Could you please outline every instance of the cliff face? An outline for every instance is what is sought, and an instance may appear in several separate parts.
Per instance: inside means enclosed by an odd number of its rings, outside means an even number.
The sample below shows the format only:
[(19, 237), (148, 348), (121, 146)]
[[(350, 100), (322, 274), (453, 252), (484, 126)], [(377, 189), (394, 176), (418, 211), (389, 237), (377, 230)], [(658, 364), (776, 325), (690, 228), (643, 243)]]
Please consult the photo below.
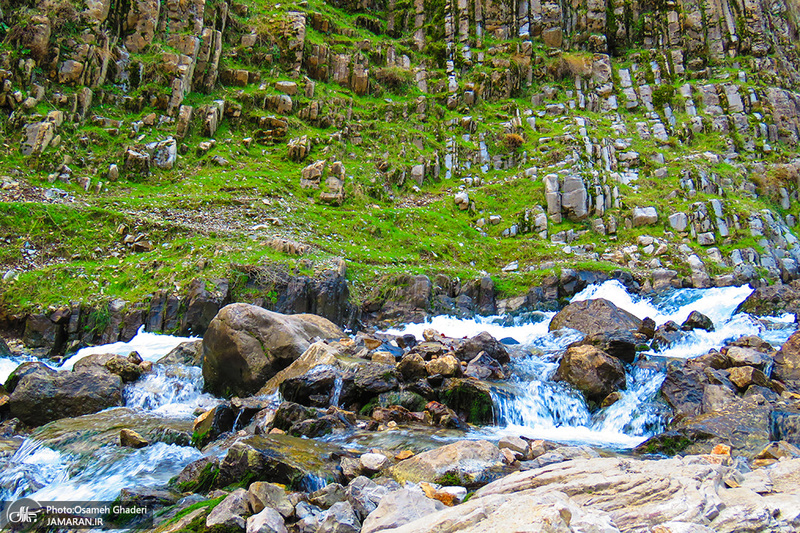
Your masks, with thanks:
[[(77, 224), (71, 232), (45, 232), (56, 206), (0, 220), (10, 252), (0, 256), (6, 277), (3, 292), (12, 306), (29, 307), (49, 289), (24, 275), (46, 268), (79, 268), (88, 281), (60, 299), (79, 299), (103, 286), (105, 295), (138, 298), (197, 278), (231, 277), (231, 267), (259, 263), (252, 241), (273, 259), (296, 270), (319, 271), (331, 257), (347, 258), (360, 300), (382, 301), (374, 280), (400, 272), (479, 279), (490, 273), (504, 296), (520, 295), (558, 266), (630, 271), (648, 288), (795, 280), (800, 274), (797, 240), (800, 120), (800, 5), (794, 0), (644, 2), (445, 0), (299, 0), (278, 4), (249, 1), (49, 0), (36, 3), (0, 3), (0, 123), (6, 138), (0, 151), (1, 201), (55, 204), (68, 222), (94, 207), (95, 234)], [(163, 281), (140, 276), (156, 263), (174, 270)], [(107, 269), (126, 271), (126, 282), (106, 284)], [(256, 288), (231, 285), (253, 299)], [(201, 239), (203, 246), (184, 245), (182, 239)], [(458, 290), (441, 290), (455, 300)]]

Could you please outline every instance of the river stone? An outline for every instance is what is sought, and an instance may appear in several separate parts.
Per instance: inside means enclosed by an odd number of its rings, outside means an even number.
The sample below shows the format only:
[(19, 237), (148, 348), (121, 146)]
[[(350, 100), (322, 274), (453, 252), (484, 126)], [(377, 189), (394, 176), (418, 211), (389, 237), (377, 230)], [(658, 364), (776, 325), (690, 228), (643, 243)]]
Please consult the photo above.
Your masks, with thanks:
[(343, 501), (334, 504), (324, 513), (319, 527), (316, 533), (359, 533), (361, 529), (361, 524), (359, 519), (349, 502)]
[(283, 516), (273, 509), (266, 507), (254, 515), (249, 517), (246, 522), (246, 533), (288, 533)]
[(383, 497), (375, 510), (370, 513), (364, 521), (362, 533), (373, 533), (402, 526), (447, 507), (441, 502), (430, 498), (417, 490), (402, 489), (390, 493)]
[(503, 455), (497, 447), (485, 440), (477, 441), (460, 441), (418, 454), (390, 468), (389, 472), (399, 483), (424, 481), (446, 485), (456, 485), (474, 487), (485, 484), (505, 473)]
[(362, 521), (376, 508), (381, 500), (389, 491), (387, 487), (378, 484), (364, 476), (358, 476), (350, 482), (345, 491), (347, 499), (351, 504), (353, 508)]
[(640, 328), (642, 321), (632, 314), (619, 308), (613, 303), (605, 299), (594, 299), (570, 303), (555, 315), (550, 322), (549, 331), (553, 331), (564, 328), (569, 328), (577, 330), (588, 336), (597, 334), (621, 331), (628, 331), (635, 332)]
[(229, 530), (245, 530), (246, 526), (244, 515), (249, 513), (247, 498), (247, 490), (240, 488), (230, 494), (217, 505), (209, 514), (206, 520), (206, 527), (210, 529), (216, 527), (225, 528)]
[(166, 355), (158, 360), (157, 363), (162, 364), (178, 364), (190, 366), (202, 366), (202, 340), (191, 341), (183, 342), (173, 349)]
[(132, 352), (126, 356), (115, 354), (93, 354), (82, 358), (73, 365), (73, 371), (81, 371), (90, 369), (90, 367), (99, 367), (119, 376), (122, 378), (123, 382), (131, 382), (137, 380), (143, 372), (141, 365), (142, 361), (141, 356), (136, 352)]
[(37, 426), (65, 417), (74, 417), (97, 412), (110, 407), (122, 405), (122, 381), (119, 376), (112, 374), (104, 369), (92, 368), (81, 371), (54, 371), (39, 362), (16, 383), (9, 399), (10, 414), (30, 426)]
[(768, 354), (758, 350), (751, 348), (739, 346), (727, 346), (722, 349), (727, 359), (727, 366), (719, 368), (727, 368), (741, 366), (752, 366), (764, 372), (768, 367), (772, 365), (773, 361), (772, 357)]
[(253, 305), (236, 303), (224, 307), (211, 322), (203, 338), (203, 374), (206, 390), (216, 395), (229, 396), (233, 395), (248, 396), (258, 391), (270, 378), (296, 360), (317, 339), (340, 338), (345, 335), (336, 325), (324, 318), (311, 314), (281, 315)]
[[(656, 532), (661, 525), (674, 522), (697, 525), (691, 532), (712, 531), (791, 531), (800, 511), (796, 504), (800, 489), (797, 483), (800, 459), (783, 461), (768, 469), (767, 474), (775, 492), (784, 491), (788, 494), (760, 494), (752, 490), (731, 490), (718, 481), (732, 469), (695, 457), (640, 461), (619, 457), (611, 458), (575, 459), (509, 475), (480, 489), (464, 504), (433, 513), (391, 531), (395, 533), (431, 533), (445, 531), (539, 531)], [(761, 471), (742, 473), (743, 485), (764, 476)], [(755, 527), (741, 528), (741, 524), (753, 525), (752, 521), (741, 520), (747, 515), (758, 516)], [(531, 529), (531, 524), (547, 524), (551, 529)], [(738, 525), (731, 522), (731, 516), (738, 516), (741, 521)]]
[(369, 362), (359, 367), (355, 377), (355, 387), (362, 393), (366, 395), (374, 395), (386, 392), (397, 388), (398, 384), (395, 369), (395, 365), (389, 365)]
[(437, 358), (426, 363), (426, 370), (429, 376), (440, 375), (443, 377), (457, 377), (462, 375), (462, 368), (458, 359), (451, 355), (445, 355)]
[(462, 361), (469, 361), (473, 359), (483, 351), (488, 355), (502, 364), (510, 362), (510, 356), (504, 345), (487, 332), (482, 332), (477, 335), (462, 342), (456, 347), (455, 352), (456, 357)]
[(501, 379), (505, 377), (503, 370), (499, 363), (485, 352), (480, 352), (476, 357), (470, 360), (465, 371), (466, 375), (480, 380)]
[(331, 483), (309, 495), (309, 503), (310, 503), (326, 510), (336, 503), (344, 501), (346, 499), (344, 487), (337, 483)]
[(338, 353), (335, 348), (323, 342), (315, 342), (306, 349), (301, 356), (287, 367), (268, 380), (266, 384), (259, 390), (258, 395), (263, 396), (270, 395), (277, 391), (282, 383), (287, 380), (305, 375), (319, 366), (325, 365), (339, 371), (343, 371), (356, 368), (357, 364), (345, 362), (342, 358), (337, 357)]
[(397, 365), (397, 370), (404, 381), (414, 381), (427, 376), (425, 361), (422, 356), (417, 353), (410, 353), (405, 355)]
[(380, 471), (390, 464), (389, 458), (382, 454), (378, 453), (366, 453), (361, 455), (360, 460), (362, 469), (368, 473), (375, 473)]
[(280, 486), (272, 483), (264, 482), (253, 482), (248, 489), (248, 503), (251, 509), (254, 513), (258, 513), (265, 508), (270, 508), (276, 511), (285, 518), (290, 517), (294, 512), (294, 507), (289, 500), (285, 490)]
[(686, 453), (709, 453), (718, 444), (725, 444), (731, 446), (733, 454), (751, 458), (757, 454), (770, 440), (770, 406), (761, 404), (757, 401), (746, 399), (719, 408), (718, 410), (682, 420), (675, 425), (678, 430), (692, 432), (703, 437), (699, 440), (690, 439), (694, 441), (685, 448)]
[(494, 411), (494, 405), (492, 399), (490, 385), (473, 378), (449, 378), (444, 381), (438, 392), (440, 401), (468, 423), (478, 425), (486, 425), (493, 423)]
[[(772, 374), (772, 378), (787, 382), (800, 382), (800, 331), (796, 331), (789, 338), (775, 355), (773, 359), (774, 363)], [(795, 388), (800, 389), (800, 387), (795, 386)]]
[(585, 394), (586, 398), (591, 402), (599, 403), (611, 393), (617, 390), (626, 388), (626, 380), (624, 368), (620, 361), (593, 346), (586, 345), (570, 347), (561, 359), (554, 379), (561, 381), (566, 381)]
[(690, 331), (696, 329), (700, 329), (712, 332), (715, 330), (714, 325), (711, 319), (705, 315), (695, 310), (693, 310), (681, 326), (681, 330), (686, 331)]
[(137, 449), (145, 447), (149, 445), (149, 443), (146, 439), (136, 432), (129, 429), (125, 428), (120, 431), (120, 445), (124, 447), (128, 447)]
[(0, 358), (5, 358), (12, 357), (12, 355), (11, 351), (6, 342), (1, 336), (0, 338)]
[(741, 366), (732, 368), (729, 371), (729, 378), (740, 390), (744, 391), (751, 385), (757, 385), (761, 387), (770, 388), (771, 384), (768, 378), (759, 370), (750, 366)]
[(796, 408), (783, 408), (773, 410), (770, 414), (769, 422), (770, 424), (770, 440), (777, 441), (783, 440), (795, 444), (800, 444), (800, 409)]

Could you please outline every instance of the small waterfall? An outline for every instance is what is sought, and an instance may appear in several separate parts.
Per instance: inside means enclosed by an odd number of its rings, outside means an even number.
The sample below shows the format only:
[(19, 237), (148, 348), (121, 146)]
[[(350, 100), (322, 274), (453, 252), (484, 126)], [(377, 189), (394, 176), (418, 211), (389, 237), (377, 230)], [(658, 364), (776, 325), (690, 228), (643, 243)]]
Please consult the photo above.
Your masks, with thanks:
[(123, 396), (126, 407), (148, 411), (164, 416), (182, 418), (193, 418), (194, 412), (197, 408), (209, 409), (221, 401), (217, 398), (202, 392), (203, 384), (202, 370), (200, 368), (178, 365), (167, 365), (155, 364), (152, 371), (133, 383), (126, 385)]
[(338, 408), (341, 394), (343, 386), (343, 379), (341, 375), (337, 372), (334, 383), (334, 388), (331, 396), (330, 405)]
[(307, 473), (301, 480), (299, 484), (301, 489), (306, 492), (311, 493), (326, 487), (328, 484), (327, 480), (315, 474), (311, 473)]

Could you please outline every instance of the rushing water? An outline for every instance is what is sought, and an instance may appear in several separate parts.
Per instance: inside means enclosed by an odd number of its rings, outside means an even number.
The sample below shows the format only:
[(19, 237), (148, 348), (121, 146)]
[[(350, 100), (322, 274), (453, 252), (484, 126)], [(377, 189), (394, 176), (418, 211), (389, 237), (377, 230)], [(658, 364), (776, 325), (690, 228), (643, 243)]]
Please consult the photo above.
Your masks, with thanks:
[[(626, 366), (627, 388), (614, 404), (593, 412), (580, 393), (553, 379), (560, 356), (569, 344), (582, 338), (576, 330), (547, 331), (553, 312), (536, 312), (523, 317), (481, 317), (462, 319), (439, 316), (423, 324), (410, 324), (388, 333), (421, 335), (427, 327), (453, 338), (469, 337), (485, 330), (497, 338), (516, 341), (508, 379), (493, 386), (496, 425), (470, 432), (466, 437), (498, 439), (504, 435), (518, 435), (619, 449), (631, 448), (664, 428), (668, 413), (656, 397), (664, 378), (662, 359), (694, 357), (743, 335), (758, 335), (778, 347), (794, 330), (793, 317), (756, 318), (743, 314), (733, 315), (736, 308), (752, 291), (747, 287), (677, 290), (652, 298), (630, 295), (620, 283), (614, 281), (589, 287), (574, 297), (573, 301), (603, 297), (641, 318), (649, 316), (659, 325), (669, 320), (680, 323), (695, 309), (711, 317), (716, 327), (715, 332), (695, 331), (661, 353), (644, 353), (636, 364)], [(190, 462), (202, 456), (196, 448), (157, 443), (136, 451), (114, 444), (121, 426), (135, 428), (148, 424), (178, 424), (188, 428), (197, 410), (211, 408), (221, 400), (202, 392), (202, 371), (197, 367), (155, 364), (152, 372), (125, 387), (123, 394), (125, 408), (58, 422), (37, 430), (12, 456), (0, 459), (0, 501), (29, 496), (40, 499), (114, 499), (122, 488), (161, 486)], [(127, 354), (135, 350), (146, 360), (155, 362), (187, 338), (156, 335), (140, 331), (132, 341), (83, 349), (63, 363), (59, 369), (68, 372), (81, 357), (98, 353)], [(442, 441), (464, 438), (464, 433), (450, 430), (422, 433), (409, 429), (403, 438), (416, 439), (426, 447)], [(391, 431), (352, 436), (366, 448), (382, 444)], [(0, 359), (0, 377), (4, 380), (17, 365), (33, 358)], [(337, 404), (342, 380), (337, 380), (333, 403)], [(305, 481), (312, 489), (318, 480), (311, 478)]]
[[(558, 357), (570, 343), (580, 339), (583, 335), (572, 330), (549, 332), (548, 327), (554, 313), (537, 313), (524, 319), (511, 320), (507, 317), (480, 317), (464, 320), (447, 317), (436, 317), (425, 323), (408, 325), (387, 332), (398, 335), (411, 333), (421, 339), (425, 329), (431, 328), (451, 338), (464, 338), (485, 330), (497, 338), (511, 337), (530, 353), (511, 360), (511, 380), (497, 385), (493, 390), (496, 426), (479, 430), (476, 435), (493, 438), (505, 435), (519, 435), (565, 442), (585, 443), (616, 448), (631, 448), (664, 429), (667, 422), (667, 409), (656, 399), (665, 374), (654, 365), (626, 365), (627, 388), (618, 401), (608, 407), (592, 412), (581, 394), (563, 383), (553, 381)], [(681, 324), (694, 309), (706, 315), (715, 323), (715, 332), (696, 330), (688, 333), (681, 341), (658, 353), (646, 352), (644, 357), (657, 355), (661, 358), (686, 358), (701, 355), (743, 335), (757, 335), (778, 346), (794, 331), (793, 317), (755, 318), (745, 314), (734, 314), (735, 309), (753, 292), (748, 286), (707, 289), (684, 289), (669, 292), (654, 298), (631, 295), (619, 281), (609, 281), (599, 285), (591, 285), (573, 297), (572, 301), (604, 298), (640, 318), (651, 317), (659, 325), (671, 320)]]

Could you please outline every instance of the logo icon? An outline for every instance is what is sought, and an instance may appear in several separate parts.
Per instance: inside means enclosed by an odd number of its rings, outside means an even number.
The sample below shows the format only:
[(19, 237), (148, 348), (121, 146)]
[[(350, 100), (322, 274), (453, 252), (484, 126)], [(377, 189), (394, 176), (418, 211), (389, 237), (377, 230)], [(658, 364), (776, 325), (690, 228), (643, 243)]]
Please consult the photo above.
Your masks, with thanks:
[(24, 498), (11, 503), (5, 511), (5, 521), (7, 524), (20, 525), (31, 525), (35, 523), (41, 510), (41, 505), (35, 500), (28, 498)]

